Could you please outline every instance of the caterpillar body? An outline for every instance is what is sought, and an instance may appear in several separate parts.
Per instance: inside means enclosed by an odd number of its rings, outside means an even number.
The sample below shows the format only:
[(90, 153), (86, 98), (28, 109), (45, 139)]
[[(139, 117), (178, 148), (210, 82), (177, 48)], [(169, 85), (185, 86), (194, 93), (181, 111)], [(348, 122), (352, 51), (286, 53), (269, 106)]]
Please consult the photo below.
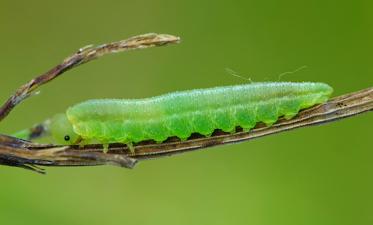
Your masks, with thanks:
[(124, 143), (131, 147), (133, 143), (149, 140), (153, 140), (159, 143), (174, 135), (182, 140), (186, 140), (193, 133), (198, 133), (209, 137), (217, 128), (227, 132), (234, 132), (237, 125), (247, 131), (253, 128), (258, 122), (262, 122), (269, 126), (276, 122), (282, 116), (288, 119), (292, 118), (301, 110), (327, 101), (333, 90), (329, 85), (322, 83), (304, 82), (300, 83), (288, 82), (265, 82), (258, 83), (174, 92), (154, 97), (139, 99), (107, 99), (89, 100), (71, 107), (63, 114), (59, 114), (52, 118), (50, 130), (57, 143), (72, 144), (82, 141), (86, 143), (94, 141), (104, 144), (113, 143)]

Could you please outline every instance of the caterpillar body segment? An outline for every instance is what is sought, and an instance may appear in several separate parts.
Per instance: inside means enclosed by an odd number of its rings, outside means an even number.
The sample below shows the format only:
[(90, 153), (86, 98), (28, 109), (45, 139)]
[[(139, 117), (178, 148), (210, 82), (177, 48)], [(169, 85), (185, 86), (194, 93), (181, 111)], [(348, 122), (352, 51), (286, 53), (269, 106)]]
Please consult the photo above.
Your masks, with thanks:
[(159, 143), (164, 141), (168, 138), (174, 136), (178, 137), (182, 140), (186, 140), (193, 133), (199, 133), (209, 137), (217, 128), (227, 132), (234, 132), (237, 125), (247, 131), (253, 128), (258, 122), (262, 122), (269, 126), (276, 122), (282, 115), (287, 119), (294, 117), (301, 110), (327, 101), (333, 90), (328, 84), (305, 82), (301, 83), (283, 82), (266, 82), (232, 86), (219, 87), (175, 92), (145, 99), (109, 99), (89, 100), (69, 108), (63, 118), (55, 119), (51, 129), (57, 139), (66, 144), (65, 137), (72, 133), (72, 141), (78, 136), (83, 140), (94, 140), (100, 143), (122, 143), (131, 144), (146, 140), (153, 140)]

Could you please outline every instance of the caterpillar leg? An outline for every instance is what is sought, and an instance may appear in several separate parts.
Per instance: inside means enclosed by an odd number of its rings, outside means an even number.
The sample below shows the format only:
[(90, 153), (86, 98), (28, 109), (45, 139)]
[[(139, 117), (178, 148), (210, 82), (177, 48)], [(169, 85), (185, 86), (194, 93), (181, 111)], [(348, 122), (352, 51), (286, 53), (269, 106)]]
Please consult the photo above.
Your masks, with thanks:
[(135, 152), (135, 147), (134, 147), (132, 142), (128, 142), (130, 143), (126, 143), (127, 146), (132, 154), (136, 153)]
[(104, 143), (102, 144), (103, 148), (103, 152), (106, 153), (109, 151), (109, 144), (108, 143)]
[(80, 136), (76, 143), (73, 144), (79, 145), (80, 148), (83, 148), (84, 146), (89, 144), (90, 142), (90, 140), (88, 139), (84, 139)]

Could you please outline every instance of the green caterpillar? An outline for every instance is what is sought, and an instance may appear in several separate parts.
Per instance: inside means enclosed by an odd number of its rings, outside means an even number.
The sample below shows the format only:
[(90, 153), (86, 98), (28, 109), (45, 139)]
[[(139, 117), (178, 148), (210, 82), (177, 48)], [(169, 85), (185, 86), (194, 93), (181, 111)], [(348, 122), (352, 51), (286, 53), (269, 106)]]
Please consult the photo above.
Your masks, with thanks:
[(174, 135), (182, 140), (186, 140), (193, 133), (198, 133), (209, 137), (217, 128), (227, 132), (234, 132), (237, 125), (247, 131), (253, 128), (258, 122), (262, 122), (269, 126), (276, 122), (281, 115), (288, 119), (294, 117), (302, 109), (327, 101), (333, 90), (329, 85), (322, 83), (305, 82), (301, 83), (285, 82), (265, 82), (258, 83), (174, 92), (154, 97), (141, 99), (111, 99), (89, 100), (69, 108), (65, 114), (58, 114), (51, 119), (50, 131), (57, 143), (64, 144), (70, 144), (98, 142), (106, 146), (110, 143), (125, 143), (133, 150), (132, 144), (147, 140), (153, 140), (159, 143)]

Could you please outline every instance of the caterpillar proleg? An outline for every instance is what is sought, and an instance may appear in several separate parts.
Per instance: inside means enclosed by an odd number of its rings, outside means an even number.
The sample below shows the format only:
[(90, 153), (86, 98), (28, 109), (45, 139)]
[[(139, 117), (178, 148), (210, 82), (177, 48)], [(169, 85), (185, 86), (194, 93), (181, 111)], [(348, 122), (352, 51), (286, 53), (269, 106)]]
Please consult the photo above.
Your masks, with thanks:
[(258, 122), (262, 122), (269, 126), (276, 122), (280, 117), (291, 118), (297, 115), (299, 111), (327, 101), (333, 90), (329, 85), (323, 83), (303, 82), (299, 83), (291, 82), (263, 82), (229, 86), (175, 92), (153, 97), (141, 99), (105, 99), (89, 100), (78, 104), (67, 109), (66, 113), (56, 115), (52, 120), (50, 130), (56, 141), (63, 144), (71, 144), (79, 142), (88, 143), (95, 141), (102, 144), (115, 143), (124, 143), (130, 145), (146, 140), (153, 140), (159, 143), (170, 137), (175, 136), (185, 141), (193, 133), (198, 133), (205, 136), (210, 136), (217, 128), (227, 132), (234, 132), (237, 125), (247, 131), (253, 128)]

